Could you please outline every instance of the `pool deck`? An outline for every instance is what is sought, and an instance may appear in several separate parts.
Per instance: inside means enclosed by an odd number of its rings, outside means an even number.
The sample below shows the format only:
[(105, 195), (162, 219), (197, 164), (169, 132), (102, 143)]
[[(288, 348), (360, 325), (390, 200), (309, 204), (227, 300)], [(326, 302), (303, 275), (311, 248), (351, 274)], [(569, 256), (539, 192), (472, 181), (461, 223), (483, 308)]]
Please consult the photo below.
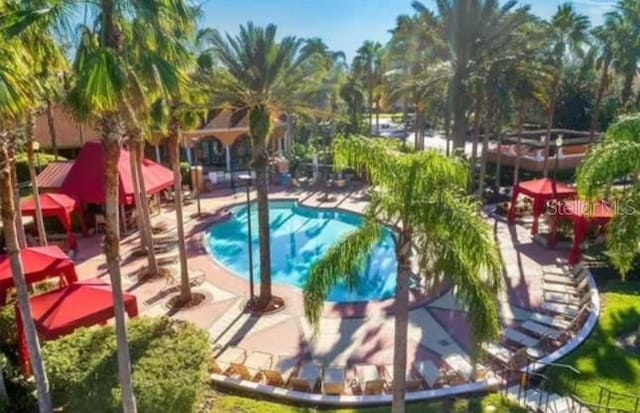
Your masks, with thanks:
[[(348, 365), (359, 363), (382, 365), (391, 363), (393, 355), (393, 300), (352, 305), (327, 305), (318, 329), (313, 329), (305, 319), (301, 291), (289, 286), (274, 285), (274, 294), (286, 299), (286, 308), (276, 314), (264, 317), (256, 317), (242, 311), (249, 294), (248, 283), (215, 263), (205, 250), (202, 238), (205, 230), (216, 219), (212, 213), (232, 204), (242, 203), (246, 200), (244, 191), (219, 190), (201, 198), (202, 211), (210, 214), (195, 218), (196, 202), (185, 207), (185, 228), (189, 268), (204, 272), (204, 278), (194, 280), (194, 291), (204, 292), (208, 297), (205, 303), (189, 310), (172, 313), (164, 306), (167, 300), (176, 293), (179, 280), (156, 280), (139, 283), (132, 274), (145, 263), (144, 259), (130, 259), (129, 252), (137, 243), (137, 232), (122, 239), (121, 247), (123, 280), (126, 291), (137, 295), (141, 315), (154, 316), (165, 315), (190, 321), (209, 332), (214, 343), (218, 345), (234, 344), (250, 351), (255, 350), (272, 353), (276, 358), (280, 355), (297, 356), (326, 365)], [(505, 288), (498, 298), (504, 327), (525, 319), (543, 302), (541, 266), (564, 262), (565, 252), (549, 250), (533, 242), (528, 229), (521, 225), (509, 226), (503, 220), (486, 217), (494, 229), (506, 264)], [(443, 289), (414, 294), (410, 313), (408, 361), (430, 359), (440, 368), (448, 368), (442, 358), (455, 353), (469, 360), (471, 339), (465, 313), (456, 304), (451, 291)], [(335, 194), (337, 202), (323, 203), (319, 199), (325, 192), (315, 192), (282, 190), (276, 187), (270, 194), (271, 199), (296, 199), (304, 205), (361, 212), (366, 205), (363, 190)], [(80, 279), (98, 277), (108, 280), (104, 256), (100, 248), (100, 235), (79, 239), (79, 250), (75, 258)], [(175, 223), (175, 214), (172, 208), (166, 208), (153, 221), (160, 219)]]

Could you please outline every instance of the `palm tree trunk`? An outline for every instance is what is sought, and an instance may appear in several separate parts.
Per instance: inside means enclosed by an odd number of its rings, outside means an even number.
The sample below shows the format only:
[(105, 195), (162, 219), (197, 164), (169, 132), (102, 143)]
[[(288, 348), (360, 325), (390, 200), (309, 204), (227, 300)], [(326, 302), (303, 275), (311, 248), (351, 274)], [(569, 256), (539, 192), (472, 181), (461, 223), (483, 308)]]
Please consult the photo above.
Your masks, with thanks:
[(29, 299), (29, 294), (19, 253), (19, 247), (14, 216), (16, 212), (14, 208), (13, 190), (9, 158), (9, 154), (3, 142), (0, 147), (0, 164), (2, 168), (0, 172), (0, 208), (5, 241), (13, 276), (23, 329), (29, 353), (31, 365), (35, 379), (38, 396), (39, 413), (52, 413), (52, 405), (47, 377), (41, 354), (40, 344), (33, 319)]
[(562, 80), (561, 76), (563, 69), (562, 64), (558, 69), (558, 73), (560, 73), (554, 83), (551, 92), (552, 94), (550, 104), (548, 111), (547, 128), (544, 149), (543, 177), (546, 178), (548, 177), (549, 150), (551, 141), (551, 133), (553, 126), (554, 117), (555, 113), (555, 109), (557, 98), (557, 90), (560, 85)]
[(513, 187), (515, 188), (519, 182), (520, 156), (522, 137), (524, 130), (524, 118), (527, 104), (526, 100), (522, 99), (520, 105), (518, 115), (518, 133), (516, 145), (516, 157), (514, 167)]
[(493, 125), (496, 109), (496, 98), (493, 94), (489, 93), (488, 96), (493, 96), (495, 97), (490, 98), (488, 102), (487, 115), (485, 123), (482, 145), (482, 149), (480, 170), (478, 178), (478, 186), (477, 197), (482, 198), (484, 194), (485, 180), (486, 169), (489, 138)]
[(368, 136), (372, 136), (373, 124), (373, 92), (370, 88), (368, 104), (369, 108), (369, 129)]
[(393, 366), (394, 366), (392, 410), (393, 413), (404, 413), (406, 408), (405, 404), (406, 386), (407, 356), (408, 330), (409, 306), (409, 280), (411, 268), (411, 229), (403, 225), (403, 229), (399, 236), (399, 240), (397, 250), (398, 265), (396, 294), (394, 308), (394, 351)]
[(476, 101), (476, 105), (475, 109), (473, 129), (472, 146), (472, 151), (470, 161), (470, 186), (472, 186), (475, 179), (475, 175), (477, 166), (477, 157), (480, 129), (481, 120), (482, 116), (482, 97), (478, 96)]
[(150, 274), (157, 274), (159, 271), (156, 257), (155, 248), (151, 225), (149, 205), (146, 196), (146, 185), (144, 181), (142, 168), (143, 156), (144, 158), (143, 149), (144, 144), (140, 138), (134, 140), (133, 145), (133, 152), (132, 154), (135, 158), (134, 166), (138, 180), (139, 189), (142, 196), (141, 204), (142, 210), (140, 231), (145, 234), (146, 239), (147, 257), (148, 265)]
[(54, 160), (57, 162), (58, 158), (57, 135), (55, 127), (55, 123), (52, 106), (52, 103), (50, 99), (46, 99), (46, 111), (49, 131), (51, 140), (51, 144), (54, 157)]
[(607, 86), (608, 80), (608, 74), (609, 62), (605, 61), (603, 65), (602, 72), (600, 78), (598, 89), (595, 102), (594, 109), (591, 121), (589, 137), (589, 144), (593, 144), (595, 136), (595, 132), (598, 127), (599, 115), (600, 108), (603, 96)]
[(35, 121), (35, 115), (32, 111), (28, 118), (26, 127), (27, 137), (27, 145), (28, 167), (31, 183), (35, 207), (35, 220), (39, 239), (39, 243), (42, 247), (47, 245), (47, 240), (39, 194), (39, 190), (37, 182), (36, 172), (34, 166), (34, 154), (33, 145), (35, 141), (34, 137)]
[(175, 122), (172, 126), (169, 138), (169, 146), (170, 156), (174, 179), (174, 202), (176, 214), (176, 225), (178, 236), (178, 245), (180, 264), (180, 277), (181, 281), (180, 300), (181, 303), (189, 303), (192, 298), (188, 269), (183, 220), (183, 207), (182, 178), (180, 168), (180, 151), (181, 129), (179, 123)]
[(20, 212), (20, 197), (19, 188), (16, 170), (15, 151), (14, 147), (11, 144), (8, 148), (8, 159), (10, 170), (9, 169), (10, 176), (10, 180), (13, 193), (14, 211), (16, 211), (14, 218), (15, 229), (17, 234), (18, 245), (21, 250), (27, 246), (22, 216)]
[(419, 103), (416, 106), (416, 110), (415, 133), (415, 149), (419, 151), (424, 150), (424, 137), (425, 119), (425, 115), (424, 110)]
[(127, 337), (127, 333), (121, 274), (121, 261), (119, 247), (119, 178), (118, 165), (120, 154), (120, 143), (123, 133), (123, 122), (116, 116), (102, 118), (101, 123), (102, 144), (105, 152), (105, 168), (106, 190), (105, 199), (106, 221), (104, 243), (105, 255), (113, 293), (115, 324), (116, 331), (119, 379), (122, 392), (123, 413), (137, 413), (137, 408), (133, 388), (130, 355)]
[(464, 103), (463, 85), (462, 81), (465, 75), (464, 70), (458, 67), (457, 66), (452, 83), (452, 108), (454, 125), (453, 128), (453, 149), (464, 148), (466, 137), (466, 109)]
[[(501, 177), (502, 157), (498, 155), (496, 162), (496, 173), (495, 184), (498, 195), (500, 190), (501, 184)], [(498, 119), (496, 125), (496, 138), (498, 150), (499, 154), (502, 143), (502, 117), (499, 112)], [(486, 162), (486, 156), (485, 158), (485, 164)]]
[(378, 95), (376, 98), (376, 111), (375, 115), (376, 125), (376, 135), (380, 135), (379, 121), (380, 109), (380, 98)]
[(136, 216), (136, 224), (138, 227), (140, 234), (140, 238), (143, 249), (148, 252), (148, 240), (142, 228), (142, 200), (139, 183), (140, 179), (139, 175), (137, 173), (137, 169), (135, 165), (136, 161), (133, 148), (134, 144), (134, 139), (136, 139), (132, 136), (138, 133), (135, 131), (131, 130), (128, 132), (129, 138), (129, 165), (132, 178), (134, 197)]
[(632, 93), (633, 83), (637, 71), (635, 67), (634, 70), (627, 73), (625, 73), (623, 83), (621, 94), (621, 106), (624, 111)]
[(444, 128), (446, 147), (446, 155), (448, 156), (450, 155), (451, 121), (451, 99), (448, 97), (447, 102), (445, 109), (444, 120)]

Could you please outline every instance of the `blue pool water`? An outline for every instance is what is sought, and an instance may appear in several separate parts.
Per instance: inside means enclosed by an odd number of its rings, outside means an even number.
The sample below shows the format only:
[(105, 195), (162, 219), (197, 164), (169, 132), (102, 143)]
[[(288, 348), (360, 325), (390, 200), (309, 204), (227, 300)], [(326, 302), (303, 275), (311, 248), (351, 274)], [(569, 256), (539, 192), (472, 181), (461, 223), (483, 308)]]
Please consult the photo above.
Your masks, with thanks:
[[(310, 209), (289, 201), (272, 201), (269, 206), (270, 212), (272, 271), (272, 282), (303, 288), (311, 268), (336, 242), (362, 224), (362, 216), (344, 212)], [(389, 230), (385, 230), (384, 237), (367, 260), (366, 268), (361, 275), (359, 285), (351, 292), (344, 284), (338, 285), (331, 291), (327, 301), (334, 302), (355, 302), (387, 299), (393, 296), (395, 291), (396, 265), (392, 235)], [(207, 235), (206, 242), (215, 259), (236, 274), (246, 279), (249, 279), (249, 267), (247, 235), (247, 205), (233, 208), (232, 218), (211, 227)], [(254, 202), (251, 207), (252, 241), (255, 281), (259, 282), (259, 251), (257, 206)]]

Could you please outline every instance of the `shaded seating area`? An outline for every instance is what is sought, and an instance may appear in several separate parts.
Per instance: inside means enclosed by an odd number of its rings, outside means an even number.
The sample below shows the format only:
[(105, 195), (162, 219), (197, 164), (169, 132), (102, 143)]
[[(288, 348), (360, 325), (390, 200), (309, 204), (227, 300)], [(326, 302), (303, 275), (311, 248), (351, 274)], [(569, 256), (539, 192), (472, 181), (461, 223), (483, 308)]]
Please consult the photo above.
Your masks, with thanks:
[(579, 263), (582, 255), (581, 246), (587, 236), (588, 230), (594, 226), (600, 227), (600, 231), (604, 231), (605, 227), (615, 215), (615, 211), (607, 204), (601, 201), (593, 203), (581, 200), (570, 200), (559, 203), (553, 216), (551, 230), (549, 236), (548, 243), (551, 248), (556, 247), (558, 227), (561, 220), (569, 220), (573, 223), (574, 233), (574, 237), (572, 247), (568, 259), (569, 264), (573, 265)]
[[(81, 327), (88, 327), (105, 323), (114, 316), (113, 293), (110, 284), (96, 279), (92, 279), (75, 283), (31, 298), (30, 303), (34, 322), (40, 337), (45, 340), (53, 340), (68, 334)], [(29, 356), (18, 306), (16, 304), (16, 317), (18, 329), (19, 345), (21, 364), (26, 377), (30, 373)], [(130, 317), (135, 317), (138, 313), (137, 301), (135, 296), (131, 294), (124, 294), (124, 302), (125, 310)]]
[[(83, 235), (87, 237), (87, 230), (80, 205), (76, 200), (65, 194), (47, 193), (39, 195), (39, 200), (43, 217), (57, 217), (67, 233), (68, 243), (69, 249), (77, 250), (77, 240), (72, 231), (72, 221), (71, 214), (74, 213), (78, 215), (82, 228)], [(27, 216), (36, 217), (36, 200), (32, 197), (21, 201), (20, 209), (23, 216)]]
[[(21, 250), (20, 253), (25, 279), (28, 285), (42, 281), (49, 278), (55, 278), (59, 277), (61, 285), (70, 285), (78, 280), (74, 263), (58, 246), (45, 246), (43, 247), (31, 247)], [(0, 306), (5, 304), (7, 296), (9, 290), (14, 287), (14, 282), (9, 257), (3, 254), (0, 258)]]
[(552, 179), (546, 178), (521, 182), (513, 188), (513, 191), (508, 216), (509, 223), (514, 224), (516, 217), (516, 211), (519, 195), (525, 195), (533, 198), (533, 217), (534, 219), (531, 231), (532, 235), (538, 234), (539, 218), (545, 210), (547, 202), (553, 200), (560, 200), (575, 197), (577, 193), (576, 189), (563, 183), (553, 181)]

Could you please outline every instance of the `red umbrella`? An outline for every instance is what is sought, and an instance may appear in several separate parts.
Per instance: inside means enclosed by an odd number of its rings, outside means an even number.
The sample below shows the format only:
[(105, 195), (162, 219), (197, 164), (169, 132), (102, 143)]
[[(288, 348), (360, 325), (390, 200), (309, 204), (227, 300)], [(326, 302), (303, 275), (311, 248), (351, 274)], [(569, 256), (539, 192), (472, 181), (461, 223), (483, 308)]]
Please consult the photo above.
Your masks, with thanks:
[[(93, 279), (75, 283), (31, 298), (30, 302), (34, 323), (39, 334), (43, 339), (52, 340), (71, 333), (76, 329), (105, 323), (114, 316), (113, 292), (110, 285), (100, 280)], [(27, 373), (30, 371), (28, 351), (18, 307), (16, 304), (20, 352), (23, 371)], [(136, 297), (131, 294), (124, 294), (125, 309), (129, 317), (136, 317), (138, 312)]]
[(553, 219), (551, 232), (549, 235), (549, 246), (553, 248), (556, 244), (557, 240), (557, 227), (561, 219), (568, 219), (572, 221), (574, 225), (574, 237), (573, 246), (569, 258), (569, 264), (575, 264), (580, 261), (582, 255), (580, 247), (586, 236), (589, 226), (598, 225), (604, 228), (615, 215), (615, 211), (607, 204), (603, 202), (590, 203), (580, 200), (571, 200), (560, 203), (557, 207)]
[[(32, 247), (26, 248), (20, 251), (20, 255), (23, 266), (24, 274), (27, 284), (31, 284), (46, 279), (60, 276), (68, 285), (78, 280), (75, 270), (75, 263), (57, 246), (46, 246), (44, 247)], [(0, 306), (6, 302), (6, 295), (8, 290), (14, 287), (14, 281), (9, 258), (7, 255), (0, 256)]]
[[(39, 196), (42, 213), (44, 217), (56, 216), (60, 220), (68, 234), (69, 238), (69, 244), (71, 249), (77, 249), (77, 241), (72, 233), (71, 216), (72, 211), (78, 213), (80, 217), (83, 233), (86, 237), (87, 232), (82, 213), (78, 203), (72, 198), (65, 194), (45, 193)], [(35, 199), (32, 197), (21, 202), (21, 214), (25, 216), (36, 216), (36, 212)]]
[(538, 234), (538, 226), (539, 216), (544, 212), (544, 208), (547, 202), (551, 200), (557, 200), (575, 197), (577, 193), (576, 189), (560, 182), (555, 182), (551, 179), (546, 178), (521, 182), (513, 189), (511, 204), (508, 217), (510, 223), (515, 222), (515, 209), (517, 202), (518, 194), (524, 194), (533, 198), (533, 212), (534, 220), (531, 231), (532, 235)]

